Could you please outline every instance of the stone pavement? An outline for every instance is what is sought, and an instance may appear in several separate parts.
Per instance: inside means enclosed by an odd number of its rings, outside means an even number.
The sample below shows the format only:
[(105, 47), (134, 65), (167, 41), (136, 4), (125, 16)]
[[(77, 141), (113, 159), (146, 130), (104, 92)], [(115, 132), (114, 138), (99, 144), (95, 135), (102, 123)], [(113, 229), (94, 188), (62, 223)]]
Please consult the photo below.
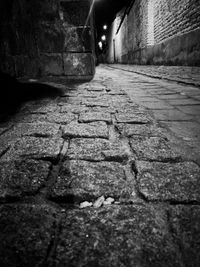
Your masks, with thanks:
[(198, 67), (182, 66), (168, 66), (140, 65), (132, 65), (116, 64), (111, 65), (116, 68), (122, 69), (127, 71), (145, 75), (154, 78), (159, 78), (164, 79), (170, 81), (174, 81), (179, 83), (184, 84), (194, 85), (200, 87), (200, 68)]
[[(114, 72), (116, 76), (122, 75), (121, 70), (125, 70), (123, 73), (124, 80), (126, 76), (126, 79), (124, 83), (120, 78), (118, 81), (134, 102), (135, 102), (149, 110), (155, 118), (162, 126), (166, 127), (180, 138), (182, 138), (191, 148), (190, 153), (195, 153), (200, 154), (200, 87), (200, 68), (196, 67), (177, 67), (153, 66), (138, 66), (122, 65), (109, 65), (111, 68), (120, 69)], [(190, 86), (194, 81), (199, 86)], [(151, 79), (152, 75), (160, 79)], [(146, 75), (138, 75), (138, 73)]]
[(74, 85), (50, 82), (44, 84), (55, 91), (55, 95), (47, 95), (39, 99), (28, 99), (13, 113), (3, 117), (0, 127), (0, 230), (0, 266), (114, 266), (136, 266), (140, 267), (153, 266), (200, 266), (200, 173), (199, 154), (191, 150), (187, 142), (160, 125), (147, 109), (137, 104), (133, 96), (129, 91), (143, 92), (142, 88), (157, 89), (156, 85), (142, 76), (135, 74), (129, 77), (124, 72), (100, 66), (92, 82)]

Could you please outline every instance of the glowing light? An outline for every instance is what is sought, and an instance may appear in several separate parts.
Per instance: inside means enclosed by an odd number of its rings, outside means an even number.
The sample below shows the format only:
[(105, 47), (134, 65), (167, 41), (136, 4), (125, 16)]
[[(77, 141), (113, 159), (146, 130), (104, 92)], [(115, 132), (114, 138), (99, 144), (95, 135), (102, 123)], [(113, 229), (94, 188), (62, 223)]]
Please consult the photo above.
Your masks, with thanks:
[(107, 25), (104, 25), (103, 28), (105, 30), (107, 30), (108, 26), (107, 28)]
[(106, 36), (104, 34), (101, 38), (102, 41), (106, 41)]
[(98, 44), (99, 48), (102, 49), (103, 45), (104, 44), (100, 41)]

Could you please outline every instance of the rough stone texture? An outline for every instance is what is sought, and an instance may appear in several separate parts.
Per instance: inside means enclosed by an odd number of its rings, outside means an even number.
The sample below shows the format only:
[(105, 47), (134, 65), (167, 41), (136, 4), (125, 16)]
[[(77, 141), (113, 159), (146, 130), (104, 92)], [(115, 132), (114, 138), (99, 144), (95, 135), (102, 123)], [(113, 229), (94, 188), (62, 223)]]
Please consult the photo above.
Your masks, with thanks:
[(63, 131), (63, 137), (65, 138), (72, 137), (76, 137), (95, 138), (104, 138), (108, 139), (108, 128), (105, 122), (94, 122), (85, 124), (83, 123), (72, 122), (65, 127)]
[(58, 135), (60, 127), (59, 125), (50, 123), (20, 123), (14, 127), (13, 131), (16, 136), (24, 136), (41, 137), (52, 137)]
[(122, 162), (122, 161), (127, 159), (130, 154), (129, 148), (122, 142), (116, 140), (112, 142), (102, 139), (95, 138), (97, 139), (84, 139), (78, 138), (80, 139), (73, 139), (70, 143), (69, 149), (67, 153), (67, 157), (71, 159), (77, 159), (94, 161), (98, 161), (105, 160)]
[(61, 168), (59, 175), (54, 186), (52, 190), (51, 197), (56, 198), (63, 198), (70, 199), (74, 202), (86, 201), (97, 198), (103, 195), (107, 197), (112, 197), (116, 199), (122, 199), (126, 198), (130, 199), (132, 194), (134, 190), (134, 180), (132, 180), (132, 183), (126, 180), (125, 171), (122, 165), (118, 163), (110, 162), (99, 162), (77, 161), (72, 160), (68, 161), (65, 161)]
[(15, 143), (13, 144), (12, 145), (11, 149), (5, 154), (3, 159), (6, 160), (22, 158), (27, 157), (25, 158), (44, 159), (54, 160), (58, 159), (59, 154), (61, 150), (63, 144), (63, 140), (58, 138), (45, 138), (25, 137), (20, 138), (22, 139), (17, 139)]
[(150, 200), (165, 201), (173, 201), (178, 203), (183, 202), (192, 202), (194, 201), (199, 202), (200, 200), (200, 179), (199, 181), (200, 174), (200, 170), (199, 166), (194, 163), (190, 162), (176, 163), (169, 163), (147, 162), (142, 162), (138, 161), (136, 166), (138, 173), (137, 178), (139, 191), (144, 195), (146, 199)]
[(200, 261), (200, 256), (199, 251), (200, 247), (199, 243), (200, 235), (200, 210), (199, 206), (186, 206), (180, 205), (170, 210), (170, 220), (172, 227), (174, 235), (177, 241), (177, 243), (180, 247), (183, 260), (184, 264), (187, 266), (198, 266)]
[(83, 123), (81, 122), (87, 123), (98, 121), (103, 121), (109, 123), (111, 123), (111, 115), (109, 113), (101, 112), (87, 112), (82, 114), (81, 114), (79, 118), (79, 122)]
[[(1, 28), (0, 33), (1, 37), (0, 54), (1, 63), (0, 70), (14, 76), (21, 77), (27, 76), (31, 77), (52, 76), (71, 76), (78, 79), (77, 75), (81, 75), (90, 80), (94, 74), (94, 59), (93, 55), (94, 51), (93, 37), (94, 33), (92, 16), (90, 16), (86, 29), (83, 28), (90, 8), (91, 1), (87, 0), (83, 1), (60, 1), (54, 0), (50, 1), (46, 0), (43, 1), (35, 0), (34, 3), (23, 0), (19, 3), (13, 0), (7, 1), (3, 0), (0, 5), (1, 15), (0, 24)], [(82, 51), (82, 54), (77, 54)]]
[(146, 114), (138, 114), (128, 113), (126, 114), (117, 114), (116, 117), (116, 121), (119, 123), (124, 123), (137, 124), (135, 123), (146, 124), (152, 122), (152, 118)]
[(81, 266), (144, 266), (179, 266), (177, 253), (171, 237), (168, 232), (168, 228), (166, 222), (167, 219), (163, 211), (158, 208), (154, 208), (150, 206), (128, 206), (124, 207), (116, 206), (98, 209), (89, 209), (81, 211), (74, 210), (68, 212), (62, 226), (61, 235), (61, 239), (58, 244), (54, 263), (57, 267), (61, 261), (64, 265)]
[(130, 143), (131, 147), (137, 158), (137, 159), (142, 160), (147, 160), (166, 161), (182, 160), (182, 155), (175, 146), (176, 145), (172, 143), (167, 140), (160, 137), (155, 137), (135, 136), (131, 138)]
[(0, 225), (1, 231), (0, 236), (1, 240), (0, 249), (0, 258), (1, 266), (6, 267), (17, 266), (15, 267), (35, 266), (39, 266), (43, 265), (44, 260), (47, 255), (49, 247), (55, 231), (56, 221), (56, 213), (55, 209), (49, 207), (44, 205), (39, 206), (22, 204), (18, 205), (4, 205), (0, 207)]
[(64, 69), (65, 75), (76, 76), (82, 76), (91, 75), (91, 78), (94, 73), (94, 62), (93, 55), (90, 53), (64, 53), (63, 57), (64, 59)]
[(12, 198), (16, 198), (21, 197), (24, 195), (32, 195), (37, 193), (38, 191), (45, 183), (49, 174), (51, 164), (47, 162), (38, 161), (32, 160), (20, 160), (22, 161), (6, 162), (0, 162), (0, 199)]

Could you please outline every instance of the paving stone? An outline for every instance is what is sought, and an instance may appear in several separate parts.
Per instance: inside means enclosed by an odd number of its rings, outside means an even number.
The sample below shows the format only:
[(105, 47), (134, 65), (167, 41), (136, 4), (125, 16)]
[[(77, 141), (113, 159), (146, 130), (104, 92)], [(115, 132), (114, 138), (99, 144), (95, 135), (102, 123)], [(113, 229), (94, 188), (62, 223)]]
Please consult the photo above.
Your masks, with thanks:
[(112, 122), (111, 117), (112, 116), (108, 113), (102, 112), (85, 112), (87, 113), (82, 113), (80, 116), (78, 121), (81, 122), (87, 123), (89, 122), (102, 121), (110, 123)]
[(31, 160), (20, 160), (22, 161), (8, 162), (0, 162), (0, 199), (15, 198), (21, 197), (25, 195), (32, 195), (38, 192), (38, 191), (45, 183), (47, 179), (49, 172), (51, 164), (47, 162)]
[(101, 266), (112, 267), (119, 266), (123, 267), (130, 266), (180, 266), (179, 257), (176, 251), (176, 247), (173, 243), (172, 239), (168, 232), (166, 221), (167, 219), (164, 213), (160, 209), (149, 206), (111, 206), (98, 209), (69, 210), (63, 222), (61, 230), (61, 240), (59, 240), (54, 261), (55, 266), (59, 266), (59, 263), (64, 266)]
[(165, 134), (165, 130), (161, 128), (150, 125), (128, 124), (118, 124), (116, 126), (118, 130), (123, 136), (130, 137), (135, 135), (146, 136), (154, 136), (163, 137)]
[(108, 127), (107, 126), (105, 122), (98, 122), (86, 123), (88, 124), (82, 123), (73, 122), (64, 127), (63, 132), (63, 138), (76, 137), (96, 138), (104, 138), (108, 139), (109, 137)]
[(51, 193), (51, 197), (56, 198), (69, 199), (69, 198), (73, 200), (73, 202), (88, 201), (93, 200), (103, 195), (117, 199), (121, 198), (122, 199), (126, 198), (130, 199), (132, 194), (134, 190), (134, 180), (131, 182), (126, 180), (125, 172), (123, 167), (121, 164), (114, 162), (93, 162), (74, 160), (65, 161), (61, 169)]
[(184, 106), (177, 106), (178, 109), (186, 114), (195, 115), (199, 116), (200, 114), (200, 105), (195, 105), (189, 106), (191, 105), (187, 106), (186, 105)]
[(179, 106), (184, 105), (182, 106), (189, 105), (200, 105), (200, 101), (199, 101), (189, 98), (185, 99), (178, 99), (168, 100), (168, 102), (172, 105), (177, 106)]
[(169, 141), (165, 139), (167, 138), (157, 137), (139, 136), (135, 136), (130, 139), (130, 143), (131, 147), (137, 158), (137, 159), (142, 160), (148, 160), (165, 161), (180, 160), (182, 159), (182, 155), (175, 143)]
[(58, 135), (60, 127), (60, 126), (56, 124), (46, 123), (18, 123), (13, 129), (14, 134), (20, 137), (21, 136), (25, 136), (42, 137), (52, 137)]
[(195, 122), (188, 121), (184, 122), (185, 121), (179, 121), (175, 122), (171, 121), (172, 122), (163, 122), (164, 126), (165, 125), (173, 132), (184, 139), (186, 141), (196, 140), (200, 140), (200, 124)]
[(136, 123), (145, 124), (152, 122), (152, 118), (147, 114), (140, 114), (129, 113), (125, 114), (116, 114), (116, 121), (119, 123), (127, 123), (132, 124)]
[(94, 101), (93, 99), (92, 101), (88, 99), (86, 100), (82, 100), (81, 104), (82, 102), (82, 104), (87, 106), (88, 107), (99, 107), (97, 106), (102, 107), (109, 107), (110, 105), (106, 100), (106, 102), (102, 100), (101, 101), (97, 100)]
[(63, 143), (63, 140), (60, 138), (43, 138), (27, 137), (23, 137), (21, 138), (16, 140), (16, 141), (12, 146), (10, 150), (4, 155), (3, 160), (11, 160), (13, 159), (24, 158), (45, 159), (54, 160), (58, 159)]
[(179, 100), (183, 99), (183, 100), (187, 99), (186, 96), (179, 94), (173, 94), (169, 95), (161, 95), (157, 96), (158, 99), (165, 100), (171, 100), (169, 101), (174, 100)]
[(166, 103), (158, 102), (154, 102), (140, 101), (141, 106), (142, 105), (148, 109), (160, 110), (161, 108), (161, 110), (166, 109), (171, 109), (175, 108), (173, 106)]
[(40, 266), (44, 265), (50, 244), (55, 233), (56, 221), (56, 212), (54, 209), (44, 205), (38, 205), (40, 206), (32, 205), (20, 204), (18, 205), (15, 204), (11, 205), (1, 205), (0, 210), (0, 229), (1, 227), (0, 237), (1, 241), (0, 246), (0, 258), (1, 266), (5, 266), (9, 267), (14, 266), (18, 267), (33, 266)]
[(70, 145), (67, 153), (67, 157), (71, 159), (77, 159), (86, 160), (97, 161), (106, 160), (113, 161), (117, 161), (121, 162), (127, 159), (130, 154), (129, 148), (122, 142), (118, 141), (111, 142), (107, 140), (97, 138), (93, 139), (83, 139), (77, 138), (79, 139), (73, 139), (70, 143)]
[(191, 206), (193, 205), (187, 206), (179, 205), (175, 207), (170, 209), (170, 221), (172, 226), (171, 226), (173, 230), (174, 238), (176, 238), (177, 243), (181, 249), (181, 253), (185, 266), (199, 266), (200, 262), (200, 242), (199, 244), (200, 236), (200, 207), (198, 206)]
[(58, 111), (59, 107), (54, 103), (48, 103), (43, 106), (42, 104), (38, 104), (34, 105), (30, 104), (25, 105), (22, 110), (24, 111), (22, 112), (26, 112), (34, 114), (34, 113), (45, 114), (49, 112), (54, 112)]
[(167, 201), (184, 202), (200, 201), (200, 179), (199, 181), (200, 173), (200, 167), (193, 162), (173, 163), (146, 162), (145, 162), (137, 162), (137, 166), (138, 174), (137, 178), (138, 182), (138, 188), (141, 193), (149, 200)]
[(60, 113), (69, 113), (80, 114), (82, 112), (88, 111), (88, 107), (83, 106), (79, 105), (68, 104), (61, 106)]
[(157, 120), (166, 121), (189, 121), (193, 118), (189, 115), (185, 114), (184, 113), (180, 111), (175, 109), (171, 110), (164, 110), (166, 109), (160, 110), (153, 110), (152, 108), (152, 113), (153, 111), (154, 116)]

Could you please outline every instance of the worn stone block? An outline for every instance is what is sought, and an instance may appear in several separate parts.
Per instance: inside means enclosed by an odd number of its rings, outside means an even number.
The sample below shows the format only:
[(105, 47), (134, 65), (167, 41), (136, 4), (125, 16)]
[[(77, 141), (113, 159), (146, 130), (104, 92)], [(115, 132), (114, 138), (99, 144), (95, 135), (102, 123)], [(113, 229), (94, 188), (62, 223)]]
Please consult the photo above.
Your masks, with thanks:
[(149, 200), (164, 201), (185, 202), (189, 202), (200, 201), (200, 182), (199, 178), (200, 174), (200, 170), (199, 166), (192, 162), (174, 163), (143, 162), (137, 162), (136, 166), (138, 173), (137, 178), (139, 191)]
[(68, 148), (67, 156), (71, 159), (75, 159), (88, 160), (97, 161), (106, 160), (113, 161), (122, 162), (127, 159), (130, 154), (129, 148), (123, 142), (119, 141), (110, 142), (110, 141), (102, 139), (96, 138), (95, 139), (77, 138), (78, 139), (73, 139), (70, 143), (69, 150)]
[(56, 124), (46, 123), (20, 123), (15, 126), (13, 130), (15, 135), (20, 137), (24, 136), (43, 137), (52, 137), (58, 135), (60, 126)]
[(36, 38), (37, 36), (37, 44), (39, 49), (41, 53), (61, 53), (64, 51), (65, 35), (65, 31), (61, 21), (56, 21), (55, 23), (51, 23), (43, 21), (43, 22), (38, 25), (37, 33)]
[(1, 205), (0, 210), (0, 225), (1, 231), (0, 236), (1, 240), (0, 247), (0, 258), (1, 266), (14, 266), (18, 267), (27, 266), (36, 266), (43, 265), (47, 255), (49, 247), (52, 241), (52, 238), (55, 232), (55, 226), (57, 221), (56, 217), (56, 213), (55, 209), (44, 205), (38, 205), (40, 206), (22, 204), (18, 205), (14, 204), (15, 205)]
[(89, 123), (87, 122), (103, 121), (109, 123), (113, 122), (112, 121), (111, 118), (111, 114), (103, 112), (85, 112), (87, 113), (82, 113), (80, 116), (78, 121), (80, 122)]
[(169, 141), (164, 138), (158, 137), (139, 136), (135, 136), (130, 139), (131, 148), (139, 160), (145, 160), (166, 161), (174, 161), (181, 160), (183, 156), (179, 150), (176, 146), (176, 144)]
[(64, 62), (64, 71), (65, 75), (78, 76), (82, 76), (93, 75), (94, 73), (94, 59), (92, 54), (90, 53), (65, 53), (63, 54)]
[(92, 51), (92, 44), (91, 35), (92, 37), (91, 29), (88, 27), (70, 27), (64, 23), (63, 25), (65, 33), (64, 47), (64, 51), (67, 52), (73, 52), (71, 51), (77, 52)]
[(43, 138), (27, 137), (23, 137), (21, 138), (16, 140), (16, 141), (12, 146), (10, 150), (4, 155), (4, 160), (9, 160), (23, 158), (46, 159), (53, 160), (59, 159), (58, 158), (59, 154), (61, 150), (63, 144), (63, 140), (58, 138)]
[(69, 124), (63, 129), (63, 137), (65, 138), (76, 137), (95, 138), (104, 138), (108, 139), (109, 135), (108, 130), (108, 128), (105, 122), (100, 122), (86, 123), (88, 124), (82, 123), (73, 122)]
[(116, 199), (123, 198), (131, 198), (131, 195), (134, 190), (134, 181), (130, 182), (126, 181), (125, 172), (122, 165), (118, 163), (110, 162), (99, 162), (75, 161), (65, 161), (62, 167), (56, 182), (53, 188), (51, 196), (57, 198), (67, 198), (71, 197), (74, 202), (79, 202), (83, 200), (89, 200), (97, 198), (103, 195), (112, 197)]
[(181, 253), (183, 261), (186, 266), (198, 266), (200, 262), (200, 253), (199, 255), (200, 247), (199, 241), (200, 239), (200, 207), (191, 205), (189, 206), (181, 205), (179, 205), (175, 207), (170, 209), (170, 221), (174, 236), (175, 239), (177, 243), (181, 248)]
[(63, 63), (63, 59), (61, 54), (57, 53), (53, 53), (49, 54), (41, 54), (40, 59), (42, 66), (42, 70), (41, 68), (42, 74), (43, 75), (60, 75), (64, 75)]
[(70, 265), (75, 266), (108, 266), (112, 267), (121, 266), (181, 266), (180, 258), (173, 240), (168, 231), (167, 221), (167, 217), (161, 209), (149, 205), (145, 206), (141, 205), (137, 206), (115, 206), (97, 209), (71, 210), (68, 211), (61, 228), (61, 239), (58, 243), (55, 256), (54, 263), (59, 262), (66, 266)]
[(0, 162), (0, 199), (3, 200), (9, 198), (16, 198), (21, 197), (25, 195), (32, 195), (37, 193), (40, 188), (44, 185), (48, 177), (51, 164), (47, 162), (38, 161), (32, 160), (21, 160), (23, 161), (7, 162)]

